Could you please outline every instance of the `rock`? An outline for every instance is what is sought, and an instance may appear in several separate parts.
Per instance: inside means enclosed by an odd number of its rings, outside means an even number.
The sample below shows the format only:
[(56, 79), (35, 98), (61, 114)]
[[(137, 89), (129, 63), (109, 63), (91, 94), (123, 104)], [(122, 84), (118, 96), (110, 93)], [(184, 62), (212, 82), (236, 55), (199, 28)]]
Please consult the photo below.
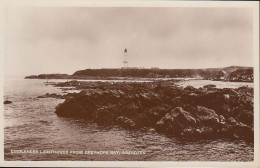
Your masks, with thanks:
[(132, 129), (136, 127), (136, 125), (134, 121), (130, 119), (129, 119), (126, 117), (121, 116), (117, 118), (116, 121), (117, 124), (125, 128)]
[(183, 133), (182, 131), (181, 136), (187, 138), (196, 140), (194, 139), (202, 139), (200, 138), (207, 139), (211, 139), (216, 137), (216, 133), (213, 128), (209, 127), (205, 127), (201, 126), (199, 127), (187, 128), (183, 130)]
[(218, 114), (224, 115), (222, 114), (226, 112), (222, 110), (228, 100), (226, 99), (224, 95), (221, 91), (222, 90), (217, 90), (215, 91), (209, 92), (205, 92), (201, 94), (200, 95), (196, 100), (196, 105), (202, 106), (208, 108), (213, 110)]
[(149, 109), (147, 109), (147, 111), (144, 116), (139, 120), (141, 121), (138, 121), (138, 125), (145, 126), (152, 127), (169, 111), (170, 107), (166, 105), (162, 106), (158, 106), (152, 107)]
[(222, 92), (225, 94), (234, 95), (234, 96), (238, 96), (238, 92), (233, 89), (229, 88), (223, 88)]
[(235, 116), (237, 120), (247, 125), (249, 125), (253, 126), (254, 115), (252, 110), (240, 110), (235, 112), (238, 114)]
[(211, 127), (202, 126), (198, 126), (196, 127), (195, 127), (184, 129), (181, 135), (186, 138), (193, 139), (193, 140), (200, 139), (211, 139), (223, 137)]
[(225, 123), (225, 119), (222, 115), (221, 117), (216, 114), (214, 110), (199, 106), (195, 107), (192, 112), (188, 112), (184, 110), (180, 107), (174, 108), (171, 112), (166, 114), (161, 120), (156, 123), (156, 129), (159, 131), (177, 135), (186, 136), (195, 138), (202, 137), (212, 138), (217, 131), (217, 130), (221, 129), (226, 126), (223, 124)]
[(70, 99), (67, 99), (62, 103), (57, 106), (56, 109), (55, 113), (59, 116), (68, 117), (82, 118), (87, 119), (93, 119), (95, 115), (94, 115), (97, 108), (95, 101), (90, 96), (78, 94), (76, 96)]
[(117, 113), (113, 112), (112, 113), (112, 108), (110, 107), (111, 108), (106, 107), (102, 107), (98, 109), (97, 110), (95, 113), (95, 118), (94, 120), (97, 124), (102, 125), (108, 125), (112, 124), (115, 120), (115, 114)]
[(214, 133), (213, 129), (210, 127), (200, 127), (196, 129), (195, 130), (195, 136), (198, 136), (206, 138), (207, 137), (208, 138), (212, 137), (212, 136)]
[(188, 91), (190, 93), (196, 93), (197, 89), (191, 86), (187, 86), (185, 89), (185, 91)]
[(202, 87), (208, 90), (215, 88), (217, 87), (215, 86), (217, 85), (209, 84)]
[(140, 129), (140, 132), (147, 132), (149, 129), (146, 127), (144, 127)]
[(64, 99), (65, 97), (66, 96), (55, 94), (56, 93), (50, 94), (51, 93), (47, 93), (44, 95), (39, 96), (36, 98), (51, 98)]
[(193, 128), (186, 128), (182, 131), (181, 135), (184, 136), (189, 136), (193, 134), (194, 134), (195, 129)]
[(13, 102), (9, 100), (5, 100), (4, 103), (5, 104), (11, 104)]
[(47, 96), (43, 95), (39, 96), (36, 98), (47, 98)]
[(40, 123), (45, 124), (49, 124), (47, 125), (54, 123), (51, 121), (43, 120), (39, 120)]
[(196, 121), (194, 117), (190, 115), (187, 111), (185, 111), (180, 107), (176, 107), (175, 109), (171, 110), (171, 112), (166, 114), (163, 118), (156, 123), (156, 129), (160, 131), (171, 133), (176, 133), (178, 134), (184, 130), (182, 129), (188, 128), (186, 127), (194, 126), (196, 123)]
[(224, 116), (220, 115), (219, 118), (219, 122), (223, 124), (225, 124), (225, 120)]
[(242, 123), (237, 121), (232, 117), (230, 117), (229, 119), (228, 117), (227, 124), (227, 134), (233, 138), (241, 139), (242, 138), (252, 142), (254, 138), (254, 133), (253, 128), (251, 128), (248, 126)]
[[(220, 89), (210, 86), (210, 90), (203, 88), (198, 89), (189, 86), (185, 88), (174, 86), (170, 81), (160, 81), (144, 83), (130, 83), (120, 82), (116, 83), (80, 82), (66, 82), (60, 85), (76, 87), (82, 91), (79, 93), (68, 94), (62, 97), (67, 99), (55, 108), (57, 116), (81, 118), (88, 119), (93, 121), (100, 125), (111, 125), (116, 124), (128, 129), (133, 129), (145, 130), (145, 128), (153, 128), (158, 132), (162, 132), (168, 135), (179, 137), (184, 137), (189, 138), (193, 137), (200, 138), (215, 138), (246, 139), (253, 141), (253, 89), (247, 87), (243, 87), (236, 89)], [(57, 97), (59, 95), (47, 94), (45, 96)]]
[(212, 127), (217, 126), (219, 123), (219, 117), (215, 112), (214, 110), (206, 108), (201, 106), (197, 106), (193, 111), (192, 113), (195, 117), (196, 115), (196, 121), (203, 125), (209, 126)]

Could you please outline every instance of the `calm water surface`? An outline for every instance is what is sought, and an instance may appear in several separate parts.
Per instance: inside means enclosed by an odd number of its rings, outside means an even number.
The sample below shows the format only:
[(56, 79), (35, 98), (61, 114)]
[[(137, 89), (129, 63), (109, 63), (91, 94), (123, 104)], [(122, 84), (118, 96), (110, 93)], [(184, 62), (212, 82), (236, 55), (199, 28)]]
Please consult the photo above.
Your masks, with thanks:
[[(133, 131), (125, 130), (117, 126), (109, 127), (102, 127), (88, 121), (82, 120), (58, 117), (54, 112), (57, 105), (65, 100), (61, 99), (55, 99), (51, 98), (41, 99), (35, 98), (46, 93), (54, 93), (61, 94), (61, 90), (52, 86), (47, 86), (44, 84), (45, 80), (29, 79), (21, 79), (13, 78), (5, 81), (5, 89), (4, 98), (14, 101), (13, 103), (4, 105), (4, 117), (5, 119), (4, 140), (5, 160), (137, 160), (180, 161), (253, 161), (253, 146), (241, 141), (227, 141), (223, 140), (186, 142), (151, 131), (145, 132)], [(64, 155), (60, 154), (32, 154), (28, 153), (24, 154), (15, 153), (11, 153), (11, 150), (39, 150), (92, 151), (119, 151), (121, 154), (68, 154)], [(141, 151), (146, 154), (133, 155), (123, 154), (122, 151)], [(48, 80), (51, 81), (58, 81), (56, 80)]]

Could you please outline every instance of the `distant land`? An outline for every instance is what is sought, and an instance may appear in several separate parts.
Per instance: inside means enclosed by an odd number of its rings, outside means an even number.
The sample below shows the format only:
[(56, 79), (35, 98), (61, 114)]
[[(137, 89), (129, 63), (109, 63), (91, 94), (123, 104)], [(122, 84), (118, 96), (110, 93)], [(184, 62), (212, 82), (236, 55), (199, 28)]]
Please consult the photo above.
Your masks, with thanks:
[(165, 69), (153, 68), (149, 69), (141, 68), (134, 68), (102, 69), (89, 69), (81, 70), (77, 71), (71, 75), (65, 74), (45, 74), (26, 76), (25, 79), (106, 79), (139, 78), (197, 78), (211, 80), (223, 81), (244, 82), (253, 82), (254, 78), (253, 73), (253, 67), (233, 66), (228, 66), (230, 67), (218, 68), (194, 69)]

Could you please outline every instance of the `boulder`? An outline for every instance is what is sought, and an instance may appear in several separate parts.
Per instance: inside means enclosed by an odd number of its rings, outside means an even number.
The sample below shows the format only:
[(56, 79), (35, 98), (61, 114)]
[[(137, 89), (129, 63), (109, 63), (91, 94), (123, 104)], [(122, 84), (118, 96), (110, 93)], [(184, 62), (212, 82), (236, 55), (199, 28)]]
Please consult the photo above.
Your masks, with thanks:
[(231, 88), (223, 88), (222, 91), (224, 94), (235, 95), (233, 96), (238, 96), (238, 92)]
[(168, 132), (171, 133), (175, 133), (179, 134), (183, 131), (182, 130), (188, 127), (193, 126), (196, 124), (196, 121), (194, 117), (190, 115), (190, 113), (184, 110), (180, 107), (176, 107), (175, 109), (171, 110), (172, 111), (168, 113), (156, 123), (156, 126), (155, 126), (158, 131)]
[(238, 119), (238, 121), (250, 126), (253, 126), (254, 115), (252, 110), (247, 110), (243, 109), (245, 110), (240, 109), (242, 110), (237, 110), (236, 113), (237, 115), (235, 117), (237, 121)]
[(116, 120), (116, 122), (118, 125), (128, 129), (132, 129), (136, 127), (136, 125), (134, 121), (130, 119), (126, 118), (128, 117), (119, 116)]
[(5, 100), (4, 103), (5, 104), (11, 104), (13, 102), (9, 100)]
[(190, 112), (184, 111), (182, 107), (178, 107), (174, 109), (169, 113), (168, 113), (156, 123), (156, 130), (161, 132), (165, 132), (174, 135), (187, 137), (194, 138), (212, 138), (217, 136), (217, 132), (222, 129), (226, 127), (225, 117), (217, 115), (214, 110), (206, 108), (201, 106), (198, 106), (195, 108)]
[(214, 135), (214, 130), (210, 127), (199, 127), (195, 129), (193, 137), (194, 135), (196, 139), (198, 137), (203, 138), (201, 137), (206, 138), (214, 138), (212, 137), (216, 135)]
[(208, 90), (212, 90), (210, 89), (216, 88), (216, 85), (210, 84), (206, 85), (202, 87)]
[(224, 95), (221, 91), (217, 90), (218, 91), (209, 92), (205, 92), (201, 94), (197, 100), (196, 104), (200, 106), (201, 106), (205, 107), (209, 109), (213, 109), (216, 113), (221, 112), (222, 114), (223, 107), (227, 101), (227, 100)]
[(191, 93), (196, 93), (198, 90), (192, 86), (188, 86), (184, 88), (184, 92), (185, 90), (188, 94)]
[(97, 124), (102, 125), (109, 125), (113, 123), (114, 122), (116, 113), (114, 111), (113, 113), (113, 108), (111, 107), (100, 107), (102, 108), (98, 108), (95, 113), (95, 118), (94, 120)]
[(164, 105), (158, 106), (160, 105), (156, 106), (150, 108), (146, 110), (145, 115), (142, 119), (141, 118), (139, 123), (138, 121), (138, 125), (149, 126), (153, 127), (164, 115), (168, 112), (170, 107), (166, 105), (162, 106)]
[(212, 127), (219, 125), (219, 117), (215, 112), (214, 110), (206, 108), (201, 106), (197, 106), (192, 112), (193, 115), (196, 116), (196, 120), (199, 124), (207, 126)]
[[(49, 94), (51, 93), (47, 93), (44, 95), (39, 96), (36, 98), (51, 98), (62, 99), (66, 98), (67, 95), (59, 95), (55, 93)], [(69, 94), (68, 93), (68, 95), (69, 95)]]
[(251, 128), (248, 126), (240, 122), (239, 122), (232, 117), (231, 117), (227, 119), (227, 133), (230, 137), (231, 138), (242, 139), (240, 138), (245, 139), (252, 142), (254, 139), (254, 133), (253, 128)]
[(68, 99), (67, 99), (62, 103), (57, 106), (56, 109), (55, 113), (59, 116), (66, 117), (71, 117), (89, 119), (93, 119), (96, 109), (97, 111), (97, 106), (95, 100), (93, 100), (90, 96), (86, 95), (85, 96), (76, 94), (78, 95), (72, 98)]

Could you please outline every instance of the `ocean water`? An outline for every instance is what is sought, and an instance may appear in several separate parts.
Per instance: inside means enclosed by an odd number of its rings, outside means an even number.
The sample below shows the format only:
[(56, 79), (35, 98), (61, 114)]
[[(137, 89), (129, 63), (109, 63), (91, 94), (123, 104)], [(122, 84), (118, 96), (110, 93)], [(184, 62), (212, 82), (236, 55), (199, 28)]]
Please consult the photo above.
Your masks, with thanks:
[[(70, 160), (87, 161), (91, 160), (102, 161), (189, 161), (252, 161), (254, 154), (253, 146), (243, 141), (231, 141), (218, 139), (213, 141), (208, 140), (202, 141), (182, 141), (178, 139), (154, 132), (153, 130), (146, 132), (126, 130), (117, 126), (105, 127), (99, 126), (94, 123), (85, 120), (59, 117), (54, 113), (56, 106), (65, 100), (50, 98), (40, 99), (36, 97), (48, 93), (55, 93), (60, 94), (63, 92), (58, 88), (44, 84), (45, 80), (14, 78), (10, 78), (5, 81), (4, 92), (4, 99), (12, 100), (13, 104), (4, 104), (4, 159), (13, 161), (22, 160), (30, 161), (37, 160), (54, 160)], [(57, 81), (65, 81), (63, 80), (49, 80), (50, 82)]]
[(211, 84), (216, 85), (216, 88), (238, 88), (242, 86), (245, 86), (252, 87), (253, 89), (254, 83), (246, 82), (227, 82), (219, 81), (203, 80), (180, 80), (182, 81), (178, 82), (178, 85), (185, 87), (190, 86), (192, 86), (196, 88), (203, 87), (203, 86)]

